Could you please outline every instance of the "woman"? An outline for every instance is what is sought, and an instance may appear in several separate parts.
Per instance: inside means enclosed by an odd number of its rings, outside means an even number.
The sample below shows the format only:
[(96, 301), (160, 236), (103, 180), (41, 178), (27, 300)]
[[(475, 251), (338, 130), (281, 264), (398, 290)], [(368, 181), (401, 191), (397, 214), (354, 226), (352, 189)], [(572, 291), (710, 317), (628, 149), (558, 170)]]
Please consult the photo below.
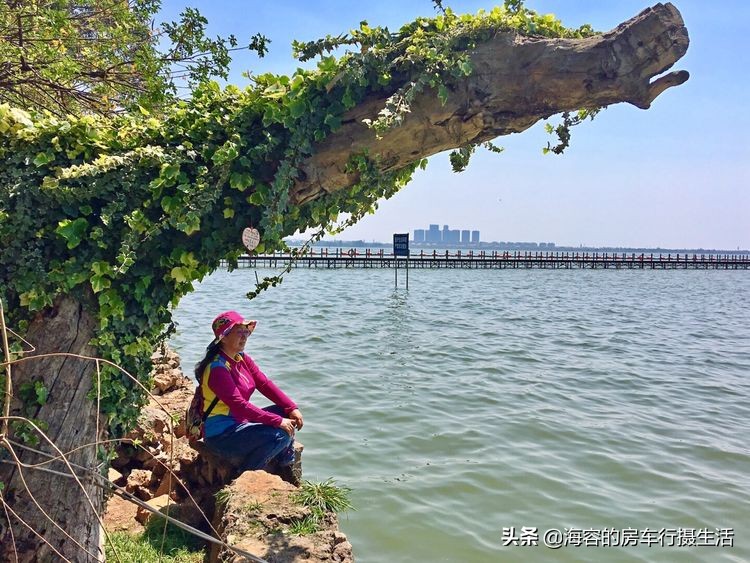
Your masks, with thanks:
[[(218, 315), (211, 325), (216, 339), (207, 347), (205, 358), (196, 365), (195, 376), (202, 388), (204, 399), (204, 408), (208, 409), (214, 399), (218, 399), (205, 422), (205, 443), (212, 450), (233, 462), (241, 471), (260, 469), (279, 469), (294, 463), (293, 441), (295, 430), (303, 427), (303, 417), (296, 404), (262, 373), (251, 357), (243, 351), (248, 338), (255, 328), (257, 321), (247, 321), (236, 311), (228, 311)], [(250, 403), (250, 397), (256, 389), (275, 404), (262, 409)]]

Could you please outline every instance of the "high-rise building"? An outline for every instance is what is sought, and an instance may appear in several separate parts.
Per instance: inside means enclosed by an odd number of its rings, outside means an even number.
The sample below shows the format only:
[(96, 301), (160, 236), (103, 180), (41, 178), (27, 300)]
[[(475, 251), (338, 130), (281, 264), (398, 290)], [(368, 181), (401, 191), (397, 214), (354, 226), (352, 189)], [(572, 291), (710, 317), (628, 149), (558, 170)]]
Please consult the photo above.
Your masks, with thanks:
[(437, 244), (444, 243), (453, 245), (468, 244), (478, 244), (480, 241), (480, 231), (476, 230), (462, 229), (450, 229), (449, 225), (443, 223), (442, 227), (438, 224), (430, 224), (428, 229), (415, 229), (413, 242), (418, 243)]

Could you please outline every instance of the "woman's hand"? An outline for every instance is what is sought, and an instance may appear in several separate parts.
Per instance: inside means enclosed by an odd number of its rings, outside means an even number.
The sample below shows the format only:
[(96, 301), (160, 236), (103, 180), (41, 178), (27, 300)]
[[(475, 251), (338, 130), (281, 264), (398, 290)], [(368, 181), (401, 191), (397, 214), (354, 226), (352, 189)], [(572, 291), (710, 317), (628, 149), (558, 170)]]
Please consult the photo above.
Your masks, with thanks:
[(295, 428), (293, 420), (287, 418), (283, 418), (279, 428), (283, 429), (289, 436), (294, 436)]
[(304, 423), (301, 411), (298, 409), (293, 409), (288, 415), (295, 425), (296, 429), (301, 429)]

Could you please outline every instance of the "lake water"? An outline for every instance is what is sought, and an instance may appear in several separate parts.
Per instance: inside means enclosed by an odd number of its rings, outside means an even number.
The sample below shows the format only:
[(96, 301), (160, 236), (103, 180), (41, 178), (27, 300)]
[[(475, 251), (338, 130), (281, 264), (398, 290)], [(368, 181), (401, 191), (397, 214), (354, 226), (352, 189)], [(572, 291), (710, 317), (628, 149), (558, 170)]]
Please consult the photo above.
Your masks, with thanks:
[[(282, 284), (249, 303), (243, 295), (255, 285), (255, 270), (217, 271), (181, 302), (174, 315), (180, 329), (172, 340), (188, 373), (211, 338), (210, 321), (220, 310), (236, 309), (260, 321), (246, 348), (265, 372), (301, 406), (306, 424), (297, 437), (305, 446), (303, 467), (305, 479), (320, 481), (330, 477), (351, 488), (356, 510), (340, 518), (359, 562), (634, 561), (750, 561), (750, 273), (742, 271), (535, 270), (410, 270), (410, 290), (403, 288), (403, 269), (395, 290), (393, 270), (293, 270)], [(554, 528), (560, 530), (569, 545), (554, 550), (543, 543), (556, 543)], [(604, 542), (631, 541), (637, 533), (638, 546), (600, 547)], [(522, 528), (536, 528), (539, 546), (511, 545), (534, 539), (534, 530), (522, 532)], [(700, 546), (665, 547), (671, 543)]]

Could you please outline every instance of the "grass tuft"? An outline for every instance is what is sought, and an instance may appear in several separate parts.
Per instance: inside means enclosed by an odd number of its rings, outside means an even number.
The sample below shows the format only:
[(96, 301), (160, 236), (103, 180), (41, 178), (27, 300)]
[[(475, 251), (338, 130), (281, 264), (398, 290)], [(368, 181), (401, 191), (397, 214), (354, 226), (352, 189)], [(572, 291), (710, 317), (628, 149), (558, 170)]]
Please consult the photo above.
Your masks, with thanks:
[(314, 511), (314, 513), (304, 517), (303, 519), (292, 522), (289, 526), (289, 533), (296, 535), (307, 535), (312, 534), (320, 530), (319, 524), (320, 520), (318, 513)]
[(354, 510), (350, 500), (351, 488), (336, 485), (333, 479), (328, 479), (320, 483), (315, 483), (308, 481), (304, 481), (301, 486), (300, 490), (294, 497), (295, 502), (303, 506), (310, 508), (315, 512), (323, 513), (330, 512), (338, 513), (343, 511)]
[(230, 497), (231, 497), (231, 492), (228, 487), (222, 489), (215, 493), (215, 497), (217, 506), (226, 506)]

